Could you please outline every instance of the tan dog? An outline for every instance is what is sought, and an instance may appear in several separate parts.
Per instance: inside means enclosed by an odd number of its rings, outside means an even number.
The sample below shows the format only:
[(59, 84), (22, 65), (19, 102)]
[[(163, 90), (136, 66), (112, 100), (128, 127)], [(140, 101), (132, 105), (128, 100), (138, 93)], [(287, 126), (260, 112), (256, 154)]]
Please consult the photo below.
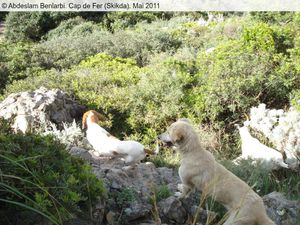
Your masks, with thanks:
[(268, 217), (262, 200), (247, 184), (225, 168), (215, 160), (212, 154), (201, 147), (200, 140), (196, 132), (193, 127), (187, 119), (181, 119), (170, 126), (166, 132), (159, 136), (161, 140), (170, 145), (174, 145), (180, 152), (182, 159), (179, 171), (179, 175), (183, 184), (182, 192), (180, 198), (184, 198), (188, 196), (194, 188), (201, 190), (203, 194), (211, 196), (217, 201), (224, 205), (228, 211), (229, 216), (224, 224), (225, 225), (276, 225)]

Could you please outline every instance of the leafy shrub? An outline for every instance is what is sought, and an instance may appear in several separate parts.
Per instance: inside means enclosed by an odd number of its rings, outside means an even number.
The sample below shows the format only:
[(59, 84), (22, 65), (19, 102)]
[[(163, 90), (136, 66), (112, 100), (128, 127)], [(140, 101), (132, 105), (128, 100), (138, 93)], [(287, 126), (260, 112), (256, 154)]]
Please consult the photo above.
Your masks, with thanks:
[(40, 131), (42, 135), (49, 135), (53, 136), (58, 139), (61, 143), (65, 145), (67, 150), (69, 150), (73, 147), (81, 147), (87, 149), (89, 149), (89, 145), (84, 133), (81, 129), (80, 125), (78, 125), (74, 119), (72, 123), (63, 123), (63, 129), (59, 130), (56, 125), (50, 122), (49, 121), (50, 124), (46, 127), (44, 131)]
[(0, 160), (1, 170), (0, 195), (1, 207), (0, 205), (1, 224), (32, 224), (38, 221), (41, 216), (55, 224), (63, 224), (72, 217), (80, 216), (82, 213), (92, 209), (94, 203), (105, 197), (105, 191), (102, 182), (98, 180), (92, 172), (91, 168), (83, 160), (71, 156), (65, 151), (65, 147), (49, 136), (29, 135), (24, 136), (9, 133), (8, 128), (4, 129), (5, 122), (1, 119), (0, 144)]
[(114, 191), (109, 193), (109, 198), (110, 200), (114, 200), (118, 207), (123, 208), (127, 206), (131, 203), (135, 201), (136, 199), (136, 195), (135, 191), (129, 188), (125, 188), (118, 192)]
[(7, 39), (15, 42), (20, 41), (30, 41), (28, 40), (36, 41), (40, 39), (46, 32), (55, 27), (55, 23), (51, 18), (49, 12), (31, 12), (33, 13), (25, 12), (10, 12), (6, 19), (6, 24), (5, 35)]
[(173, 71), (167, 68), (159, 67), (161, 71), (158, 71), (158, 67), (148, 67), (142, 75), (137, 84), (130, 88), (128, 95), (129, 97), (128, 101), (130, 112), (128, 120), (131, 127), (138, 133), (147, 133), (148, 138), (154, 140), (156, 137), (156, 131), (161, 131), (162, 128), (167, 126), (169, 122), (181, 115), (184, 110), (181, 101), (184, 95), (182, 88), (184, 84), (180, 73), (175, 70)]
[(244, 44), (248, 46), (250, 49), (265, 50), (270, 52), (274, 51), (278, 53), (286, 53), (288, 49), (293, 47), (293, 40), (295, 33), (288, 28), (281, 28), (274, 26), (270, 26), (263, 23), (259, 23), (254, 26), (249, 28), (246, 28), (243, 33), (243, 40)]
[(289, 94), (297, 85), (296, 72), (293, 66), (288, 63), (288, 57), (281, 54), (276, 44), (275, 35), (276, 32), (268, 26), (259, 24), (253, 28), (245, 29), (241, 39), (239, 40), (229, 41), (219, 45), (212, 53), (200, 53), (198, 60), (198, 72), (196, 78), (198, 85), (192, 91), (188, 100), (194, 102), (194, 106), (201, 114), (203, 119), (208, 119), (221, 127), (238, 119), (243, 113), (247, 113), (249, 108), (254, 105), (263, 102), (273, 107), (283, 107), (289, 104)]
[(73, 36), (84, 36), (88, 34), (92, 33), (98, 29), (99, 31), (99, 26), (95, 25), (94, 23), (90, 21), (86, 21), (81, 17), (76, 17), (61, 22), (59, 26), (52, 30), (48, 32), (45, 36), (47, 40), (64, 35)]
[(90, 23), (86, 23), (75, 26), (68, 32), (62, 32), (68, 24), (68, 22), (65, 22), (51, 33), (50, 31), (51, 40), (40, 43), (34, 50), (34, 58), (38, 64), (45, 68), (56, 68), (60, 69), (64, 68), (68, 68), (72, 65), (79, 63), (82, 60), (89, 56), (104, 52), (113, 56), (128, 58), (133, 58), (137, 61), (139, 65), (146, 65), (151, 55), (158, 52), (175, 51), (180, 45), (180, 41), (173, 37), (171, 33), (167, 30), (154, 31), (152, 27), (148, 29), (144, 28), (121, 30), (111, 33), (105, 31), (97, 30), (97, 26)]
[(10, 12), (6, 19), (6, 24), (5, 35), (7, 39), (14, 42), (23, 41), (38, 41), (50, 30), (58, 26), (60, 22), (77, 16), (80, 16), (86, 20), (99, 21), (101, 20), (104, 14), (103, 12), (79, 12), (81, 13), (73, 12)]
[(62, 36), (54, 38), (36, 45), (33, 49), (33, 60), (41, 67), (47, 69), (55, 68), (58, 69), (65, 69), (77, 64), (81, 61), (89, 56), (97, 54), (98, 52), (102, 52), (109, 47), (110, 41), (110, 34), (104, 31), (100, 31), (84, 37), (80, 36)]
[(5, 87), (5, 85), (10, 83), (15, 80), (23, 79), (36, 73), (41, 68), (36, 67), (32, 59), (32, 54), (31, 49), (33, 45), (20, 42), (15, 44), (10, 43), (3, 40), (0, 44), (0, 60), (1, 58), (0, 67), (0, 76), (2, 80), (0, 90)]
[(162, 15), (163, 15), (163, 13), (143, 12), (109, 12), (104, 16), (103, 23), (104, 27), (111, 31), (119, 30), (133, 26), (139, 22), (147, 21), (145, 22), (150, 23), (152, 22)]
[(250, 13), (252, 17), (252, 18), (256, 19), (265, 23), (272, 23), (285, 24), (293, 20), (294, 16), (295, 16), (295, 12), (252, 12)]
[(241, 36), (243, 28), (248, 26), (249, 22), (247, 18), (236, 17), (232, 17), (222, 22), (215, 23), (215, 22), (208, 23), (207, 25), (201, 25), (199, 20), (189, 20), (182, 24), (180, 24), (172, 31), (173, 35), (183, 42), (184, 47), (192, 48), (194, 51), (205, 50), (217, 46), (220, 42), (239, 38)]
[(0, 21), (1, 21), (5, 20), (5, 18), (8, 13), (6, 12), (0, 12)]

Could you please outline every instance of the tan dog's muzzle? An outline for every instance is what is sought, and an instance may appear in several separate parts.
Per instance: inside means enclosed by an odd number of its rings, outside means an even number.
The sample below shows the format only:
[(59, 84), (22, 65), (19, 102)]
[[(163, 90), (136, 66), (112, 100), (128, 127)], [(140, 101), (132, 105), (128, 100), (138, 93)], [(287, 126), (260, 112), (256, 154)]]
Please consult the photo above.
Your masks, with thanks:
[(162, 141), (165, 146), (170, 147), (174, 146), (174, 143), (173, 143), (171, 138), (168, 132), (165, 132), (161, 134), (158, 136), (158, 139)]

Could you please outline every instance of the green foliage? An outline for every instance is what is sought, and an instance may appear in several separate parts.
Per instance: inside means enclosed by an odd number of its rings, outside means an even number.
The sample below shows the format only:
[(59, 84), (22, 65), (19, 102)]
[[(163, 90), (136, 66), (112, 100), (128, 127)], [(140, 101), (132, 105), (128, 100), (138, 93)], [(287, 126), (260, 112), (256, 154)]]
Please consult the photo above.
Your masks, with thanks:
[(176, 73), (176, 71), (172, 71), (161, 67), (159, 73), (157, 67), (149, 67), (141, 76), (140, 80), (138, 82), (134, 87), (130, 89), (129, 96), (130, 113), (129, 122), (134, 129), (141, 132), (147, 128), (156, 130), (162, 127), (165, 127), (170, 120), (177, 117), (182, 111), (181, 100), (183, 96), (182, 86), (180, 74)]
[(105, 191), (102, 182), (98, 180), (92, 172), (91, 167), (78, 158), (72, 157), (65, 151), (65, 147), (49, 136), (25, 135), (27, 136), (12, 134), (5, 127), (6, 121), (0, 120), (0, 160), (1, 170), (0, 175), (1, 179), (0, 186), (0, 201), (2, 202), (0, 208), (1, 219), (1, 224), (19, 224), (18, 220), (24, 224), (31, 224), (37, 221), (40, 215), (55, 224), (64, 224), (68, 220), (92, 209), (94, 203), (105, 197)]
[(293, 91), (291, 99), (291, 103), (299, 112), (300, 110), (300, 89)]
[(111, 31), (119, 30), (133, 26), (139, 22), (141, 22), (145, 21), (148, 23), (150, 23), (162, 16), (164, 15), (163, 13), (143, 12), (109, 12), (104, 16), (103, 23), (104, 27)]
[(5, 20), (5, 18), (8, 13), (6, 12), (0, 12), (0, 21), (1, 21)]
[(252, 12), (250, 13), (252, 17), (253, 18), (260, 21), (261, 21), (265, 23), (272, 23), (284, 25), (289, 22), (292, 21), (295, 15), (295, 13), (291, 12)]
[(197, 85), (191, 92), (188, 101), (194, 103), (199, 112), (204, 119), (208, 119), (221, 127), (236, 120), (245, 113), (254, 105), (263, 102), (272, 107), (281, 108), (288, 104), (288, 99), (289, 93), (298, 85), (295, 79), (297, 73), (289, 61), (288, 57), (280, 53), (277, 53), (276, 41), (273, 34), (276, 32), (266, 25), (259, 24), (253, 28), (245, 29), (243, 36), (240, 40), (228, 41), (219, 45), (212, 53), (200, 53), (198, 59), (198, 72), (195, 81)]
[(74, 17), (76, 18), (71, 18), (67, 20), (61, 22), (59, 26), (56, 28), (50, 31), (45, 35), (45, 39), (50, 40), (50, 39), (64, 35), (73, 36), (85, 36), (92, 33), (97, 30), (99, 30), (99, 26), (98, 26), (94, 23), (91, 21), (86, 21), (81, 17)]
[(174, 193), (172, 193), (167, 185), (162, 185), (158, 187), (155, 191), (156, 198), (157, 202), (158, 202), (171, 196)]
[(109, 199), (111, 200), (113, 199), (117, 205), (118, 207), (123, 208), (125, 207), (136, 200), (136, 196), (135, 198), (136, 192), (129, 188), (125, 188), (118, 192), (119, 191), (111, 192), (109, 194)]
[(198, 21), (192, 21), (188, 20), (180, 26), (178, 26), (172, 31), (173, 35), (183, 42), (183, 45), (194, 50), (194, 51), (205, 50), (217, 46), (221, 42), (239, 38), (244, 28), (248, 26), (251, 22), (246, 18), (241, 19), (240, 17), (233, 17), (228, 19), (223, 22), (216, 23), (212, 22), (207, 25), (200, 25)]
[(5, 87), (5, 85), (10, 83), (15, 80), (20, 80), (32, 75), (41, 69), (37, 68), (34, 63), (32, 60), (32, 54), (31, 49), (33, 45), (20, 42), (15, 44), (10, 43), (3, 40), (0, 44), (0, 79), (4, 82), (1, 82), (0, 90)]
[(95, 12), (91, 13), (81, 12), (80, 13), (74, 12), (10, 12), (6, 18), (6, 24), (5, 35), (7, 39), (14, 42), (23, 41), (38, 41), (50, 30), (58, 26), (60, 22), (79, 15), (88, 20), (97, 21), (101, 20), (104, 13), (100, 12)]
[(25, 12), (10, 12), (6, 19), (6, 24), (5, 35), (7, 39), (15, 42), (20, 41), (28, 41), (30, 40), (35, 41), (39, 40), (46, 32), (55, 27), (55, 24), (51, 17), (49, 12), (31, 12), (33, 13)]
[(140, 66), (147, 64), (151, 56), (155, 53), (173, 51), (180, 46), (180, 41), (173, 37), (171, 33), (166, 30), (160, 30), (155, 32), (151, 29), (141, 29), (137, 30), (131, 29), (117, 31), (114, 33), (98, 30), (97, 26), (89, 22), (83, 23), (75, 26), (71, 29), (72, 25), (78, 23), (78, 19), (74, 19), (63, 23), (54, 30), (49, 33), (49, 40), (39, 43), (33, 50), (33, 60), (40, 66), (47, 69), (54, 68), (60, 69), (69, 68), (73, 65), (78, 63), (87, 57), (104, 52), (117, 57), (130, 58), (134, 58)]
[(233, 164), (232, 162), (227, 161), (223, 161), (222, 164), (236, 175), (243, 180), (257, 192), (261, 196), (265, 195), (273, 191), (277, 191), (283, 193), (285, 193), (287, 197), (296, 200), (300, 200), (300, 197), (298, 189), (299, 187), (299, 173), (295, 172), (291, 172), (290, 170), (284, 170), (284, 169), (276, 171), (270, 171), (263, 162), (259, 162), (255, 163), (250, 160), (242, 160), (238, 166)]

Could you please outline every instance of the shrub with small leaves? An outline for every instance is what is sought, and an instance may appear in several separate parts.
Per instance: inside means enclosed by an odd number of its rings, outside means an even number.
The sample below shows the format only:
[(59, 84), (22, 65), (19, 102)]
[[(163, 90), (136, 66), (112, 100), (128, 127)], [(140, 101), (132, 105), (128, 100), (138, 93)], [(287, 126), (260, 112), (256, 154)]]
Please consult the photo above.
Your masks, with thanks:
[(75, 119), (73, 122), (69, 124), (67, 123), (63, 123), (63, 126), (62, 130), (59, 130), (56, 125), (50, 122), (49, 123), (41, 134), (44, 135), (49, 135), (53, 136), (59, 140), (59, 141), (65, 145), (66, 145), (66, 149), (69, 150), (73, 147), (81, 147), (87, 149), (89, 145), (84, 133), (76, 122)]
[(105, 199), (105, 191), (103, 183), (93, 174), (90, 166), (82, 160), (69, 155), (64, 146), (50, 136), (30, 135), (23, 135), (13, 134), (3, 128), (6, 121), (0, 120), (0, 164), (1, 168), (0, 175), (1, 179), (0, 184), (0, 224), (6, 224), (27, 225), (35, 223), (41, 219), (48, 220), (53, 224), (65, 224), (69, 219), (81, 216), (83, 213), (93, 209), (94, 204)]

